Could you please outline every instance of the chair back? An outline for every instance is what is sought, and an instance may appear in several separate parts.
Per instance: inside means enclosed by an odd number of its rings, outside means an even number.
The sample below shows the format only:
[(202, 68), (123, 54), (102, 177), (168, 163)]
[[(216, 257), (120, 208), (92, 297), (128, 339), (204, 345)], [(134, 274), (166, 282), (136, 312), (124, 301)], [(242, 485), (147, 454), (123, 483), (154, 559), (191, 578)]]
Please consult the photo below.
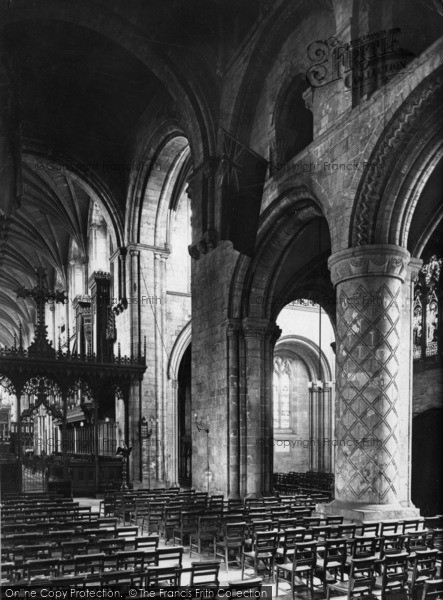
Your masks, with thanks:
[(361, 535), (379, 536), (379, 531), (380, 523), (377, 521), (364, 521), (361, 525)]
[(168, 566), (177, 566), (182, 568), (183, 555), (184, 547), (171, 547), (169, 548), (156, 549), (156, 553), (155, 564), (158, 566), (163, 566), (164, 563), (168, 563)]
[(390, 535), (386, 535), (381, 538), (380, 549), (380, 558), (382, 559), (386, 556), (394, 554), (398, 554), (402, 552), (404, 548), (405, 542), (405, 537), (401, 534), (394, 534)]
[(301, 567), (314, 568), (316, 563), (317, 543), (316, 541), (310, 541), (308, 542), (301, 542), (296, 544), (294, 548), (293, 563), (293, 571)]
[(197, 535), (200, 537), (204, 535), (215, 536), (217, 532), (218, 528), (219, 521), (219, 517), (214, 515), (209, 516), (205, 515), (205, 516), (198, 517), (198, 522)]
[(405, 548), (408, 553), (427, 550), (428, 548), (427, 539), (428, 541), (428, 532), (424, 531), (409, 531), (405, 534)]
[(375, 563), (374, 559), (362, 558), (360, 559), (353, 559), (351, 563), (348, 585), (348, 600), (355, 597), (363, 598), (366, 597), (373, 597), (373, 591), (375, 584)]
[(135, 538), (135, 549), (137, 550), (141, 549), (146, 550), (157, 550), (159, 542), (159, 536), (155, 535), (156, 536), (144, 536)]
[(428, 579), (434, 578), (437, 568), (437, 562), (438, 550), (417, 550), (413, 562), (411, 588), (414, 589), (416, 585), (425, 583), (424, 582)]
[(274, 556), (277, 551), (278, 543), (278, 532), (274, 531), (266, 531), (264, 532), (256, 532), (253, 537), (253, 550), (258, 558), (261, 554), (262, 555), (270, 554)]
[(382, 579), (382, 600), (385, 600), (387, 592), (406, 592), (408, 577), (408, 554), (404, 552), (405, 553), (394, 554), (385, 556), (384, 561)]
[(220, 563), (217, 561), (208, 561), (206, 562), (195, 562), (191, 563), (190, 587), (197, 587), (201, 586), (210, 587), (219, 587), (219, 581), (218, 574), (219, 576)]
[(363, 559), (375, 556), (376, 550), (377, 550), (378, 538), (374, 536), (375, 537), (365, 536), (355, 536), (352, 541), (352, 552), (351, 554), (354, 559)]
[(332, 566), (335, 568), (339, 568), (343, 569), (345, 565), (347, 556), (347, 545), (349, 540), (342, 538), (335, 538), (337, 539), (326, 540), (324, 544), (323, 559), (323, 567), (325, 571)]
[(429, 580), (425, 583), (423, 593), (421, 600), (443, 600), (443, 579), (439, 579), (437, 580)]

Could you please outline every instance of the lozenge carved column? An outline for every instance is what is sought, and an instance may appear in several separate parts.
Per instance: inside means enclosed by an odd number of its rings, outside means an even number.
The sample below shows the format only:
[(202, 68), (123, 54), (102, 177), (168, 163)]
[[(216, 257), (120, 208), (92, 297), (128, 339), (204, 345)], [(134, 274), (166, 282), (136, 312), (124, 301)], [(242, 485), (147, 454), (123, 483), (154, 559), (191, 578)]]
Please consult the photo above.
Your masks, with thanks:
[(407, 280), (410, 255), (405, 249), (391, 245), (368, 245), (341, 251), (329, 258), (332, 282), (336, 286), (337, 302), (337, 349), (336, 356), (337, 374), (336, 379), (337, 409), (336, 420), (335, 501), (329, 505), (335, 513), (339, 508), (346, 516), (359, 520), (369, 518), (398, 518), (402, 516), (419, 514), (417, 510), (409, 504), (403, 483), (409, 480), (409, 461), (402, 455), (401, 446), (409, 443), (410, 430), (408, 426), (411, 405), (410, 394), (402, 386), (401, 381), (409, 367), (400, 361), (407, 361), (410, 341), (405, 333), (405, 320), (411, 320), (404, 298), (409, 297)]

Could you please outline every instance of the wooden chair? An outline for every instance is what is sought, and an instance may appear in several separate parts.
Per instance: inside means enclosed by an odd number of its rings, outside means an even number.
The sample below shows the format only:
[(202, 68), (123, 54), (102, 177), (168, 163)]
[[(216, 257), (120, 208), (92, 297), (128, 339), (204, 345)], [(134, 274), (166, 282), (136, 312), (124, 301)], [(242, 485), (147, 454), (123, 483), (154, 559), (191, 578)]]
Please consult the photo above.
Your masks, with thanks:
[(58, 577), (60, 570), (60, 559), (56, 558), (50, 558), (46, 559), (28, 560), (24, 565), (24, 577), (30, 581), (36, 579), (50, 579), (53, 577)]
[[(338, 539), (326, 540), (324, 543), (324, 548), (319, 549), (316, 564), (316, 574), (323, 583), (323, 587), (325, 592), (329, 583), (336, 583), (337, 581), (337, 577), (340, 576), (340, 580), (343, 581), (345, 570), (347, 554), (347, 547), (349, 540), (342, 538), (336, 538)], [(333, 577), (333, 581), (331, 582), (331, 576)]]
[(145, 588), (148, 589), (157, 587), (162, 588), (167, 585), (168, 586), (178, 587), (180, 583), (181, 567), (177, 566), (162, 566), (158, 567), (149, 567), (146, 572), (145, 577)]
[(160, 523), (159, 534), (164, 540), (166, 544), (172, 537), (174, 529), (180, 528), (181, 515), (182, 509), (175, 507), (169, 507), (169, 506), (165, 508), (162, 519)]
[(295, 545), (291, 563), (277, 564), (275, 569), (276, 581), (276, 595), (278, 595), (279, 581), (289, 581), (293, 599), (295, 594), (295, 577), (302, 579), (305, 575), (308, 587), (313, 588), (313, 577), (316, 561), (317, 544), (314, 540), (310, 542), (302, 542)]
[(350, 569), (348, 582), (337, 582), (333, 584), (328, 584), (327, 589), (327, 600), (331, 598), (331, 591), (338, 592), (339, 595), (347, 600), (351, 600), (354, 598), (364, 599), (369, 598), (374, 598), (375, 576), (375, 567), (373, 559), (363, 558), (352, 560)]
[(397, 554), (386, 555), (383, 560), (382, 565), (382, 573), (381, 577), (377, 577), (375, 587), (381, 589), (381, 600), (389, 600), (389, 595), (395, 593), (396, 598), (408, 599), (408, 569), (408, 554), (405, 552)]
[(142, 519), (142, 531), (147, 531), (149, 535), (154, 532), (159, 533), (164, 512), (166, 508), (165, 500), (158, 502), (150, 502), (148, 506), (148, 515)]
[(423, 594), (419, 600), (443, 600), (443, 579), (439, 579), (437, 580), (428, 580), (424, 585)]
[(414, 558), (417, 551), (424, 551), (428, 549), (428, 532), (424, 530), (420, 531), (410, 531), (404, 535), (404, 546), (406, 551), (408, 552), (410, 561)]
[(179, 527), (174, 527), (172, 532), (173, 542), (183, 546), (185, 542), (189, 540), (189, 535), (197, 532), (198, 524), (198, 518), (199, 514), (195, 509), (188, 511), (181, 511), (181, 517)]
[(202, 546), (206, 545), (213, 547), (217, 532), (220, 519), (216, 516), (202, 516), (198, 518), (197, 532), (189, 534), (190, 553), (190, 557), (192, 556), (192, 552), (195, 551), (200, 555), (202, 551)]
[(234, 523), (226, 522), (223, 523), (219, 532), (214, 541), (214, 559), (219, 558), (224, 560), (226, 570), (228, 573), (228, 568), (229, 562), (238, 562), (237, 558), (229, 560), (229, 553), (234, 554), (241, 555), (245, 538), (247, 526), (246, 521)]
[(107, 556), (103, 553), (97, 553), (95, 554), (80, 555), (74, 557), (75, 575), (84, 574), (89, 574), (100, 573), (103, 569), (103, 559)]
[(274, 582), (274, 575), (275, 559), (278, 547), (278, 532), (274, 531), (267, 531), (263, 532), (255, 532), (252, 543), (252, 548), (249, 552), (243, 549), (241, 556), (242, 579), (244, 579), (245, 563), (247, 559), (251, 562), (254, 570), (254, 575), (258, 577), (258, 569), (259, 563), (263, 563), (267, 568), (271, 578)]
[(405, 541), (405, 537), (401, 534), (393, 534), (391, 535), (387, 535), (381, 538), (379, 542), (379, 556), (376, 562), (376, 568), (379, 573), (381, 573), (384, 557), (391, 555), (396, 555), (401, 553), (404, 551)]
[(292, 561), (295, 545), (301, 543), (305, 540), (306, 528), (300, 527), (298, 528), (290, 529), (286, 529), (282, 537), (280, 535), (279, 547), (277, 550), (277, 561), (280, 563), (284, 563)]
[(123, 551), (125, 548), (125, 538), (109, 538), (111, 539), (98, 540), (97, 543), (99, 553), (109, 554), (113, 554), (118, 551)]
[(157, 549), (155, 555), (155, 566), (168, 566), (166, 567), (172, 566), (182, 568), (183, 554), (184, 550), (183, 547), (171, 547), (167, 548)]
[(350, 564), (352, 560), (359, 559), (367, 559), (371, 558), (375, 559), (379, 540), (377, 537), (361, 536), (355, 536), (354, 538), (348, 541), (349, 547), (351, 548), (351, 552), (347, 559), (347, 563)]
[(408, 575), (408, 584), (412, 600), (419, 600), (422, 595), (423, 587), (426, 581), (434, 578), (437, 570), (437, 550), (431, 550), (417, 550), (413, 559), (413, 566)]
[(144, 569), (145, 556), (145, 552), (142, 550), (133, 550), (129, 551), (120, 551), (115, 554), (117, 561), (117, 570), (125, 570), (140, 571)]
[(80, 540), (75, 540), (63, 542), (60, 544), (62, 558), (68, 558), (72, 557), (76, 555), (87, 554), (88, 552), (88, 548), (89, 544), (88, 540), (84, 539), (78, 539)]

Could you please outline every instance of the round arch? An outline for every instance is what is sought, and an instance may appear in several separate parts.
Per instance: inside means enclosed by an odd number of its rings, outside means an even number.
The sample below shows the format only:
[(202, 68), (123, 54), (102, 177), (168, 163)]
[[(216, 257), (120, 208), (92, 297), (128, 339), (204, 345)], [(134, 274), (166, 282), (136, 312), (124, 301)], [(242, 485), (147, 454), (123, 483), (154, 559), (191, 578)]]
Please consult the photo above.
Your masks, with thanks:
[[(420, 83), (403, 104), (394, 114), (368, 159), (370, 165), (379, 165), (379, 169), (367, 168), (358, 187), (350, 224), (349, 247), (370, 244), (391, 244), (407, 247), (409, 229), (413, 215), (423, 189), (432, 172), (443, 156), (443, 116), (441, 112), (441, 100), (443, 88), (443, 67), (440, 67)], [(434, 222), (442, 217), (441, 210), (429, 216), (428, 220)]]
[[(312, 380), (317, 379), (319, 375), (329, 382), (333, 379), (332, 369), (324, 352), (320, 350), (319, 346), (314, 342), (303, 336), (295, 335), (287, 335), (280, 338), (277, 342), (274, 349), (274, 353), (285, 351), (295, 354), (305, 363)], [(318, 357), (320, 353), (322, 373), (318, 375)]]
[[(287, 191), (266, 208), (262, 215), (255, 252), (252, 260), (242, 255), (238, 259), (233, 275), (229, 299), (228, 318), (241, 318), (250, 317), (270, 319), (274, 318), (284, 305), (296, 298), (283, 296), (286, 292), (297, 293), (293, 290), (306, 290), (305, 295), (296, 297), (307, 297), (308, 289), (313, 290), (309, 297), (324, 307), (332, 317), (334, 312), (329, 303), (334, 296), (332, 289), (326, 294), (325, 289), (330, 282), (326, 267), (323, 268), (325, 279), (323, 286), (319, 278), (307, 283), (313, 267), (318, 268), (325, 262), (330, 249), (329, 227), (319, 201), (314, 194), (304, 187)], [(291, 277), (286, 270), (296, 246), (302, 242), (309, 234), (321, 236), (322, 253), (319, 257), (319, 246), (304, 247), (304, 263), (294, 264), (294, 272), (299, 266), (300, 278)], [(279, 278), (288, 280), (285, 285), (280, 285)], [(321, 219), (321, 231), (318, 226)]]

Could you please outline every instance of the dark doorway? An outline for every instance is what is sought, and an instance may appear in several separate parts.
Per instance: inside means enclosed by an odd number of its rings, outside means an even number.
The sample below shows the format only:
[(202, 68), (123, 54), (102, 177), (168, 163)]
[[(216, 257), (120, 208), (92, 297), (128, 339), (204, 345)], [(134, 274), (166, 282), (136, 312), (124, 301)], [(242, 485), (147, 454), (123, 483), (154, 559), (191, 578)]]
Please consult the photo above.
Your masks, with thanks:
[(435, 408), (427, 411), (413, 418), (412, 435), (412, 483), (411, 498), (416, 507), (420, 509), (422, 516), (431, 516), (443, 513), (443, 492), (441, 466), (441, 461), (443, 446), (443, 439), (441, 434), (443, 426), (443, 410)]
[(180, 365), (178, 375), (178, 448), (179, 452), (178, 481), (181, 486), (191, 486), (192, 474), (191, 468), (192, 462), (191, 418), (191, 343), (183, 355)]

